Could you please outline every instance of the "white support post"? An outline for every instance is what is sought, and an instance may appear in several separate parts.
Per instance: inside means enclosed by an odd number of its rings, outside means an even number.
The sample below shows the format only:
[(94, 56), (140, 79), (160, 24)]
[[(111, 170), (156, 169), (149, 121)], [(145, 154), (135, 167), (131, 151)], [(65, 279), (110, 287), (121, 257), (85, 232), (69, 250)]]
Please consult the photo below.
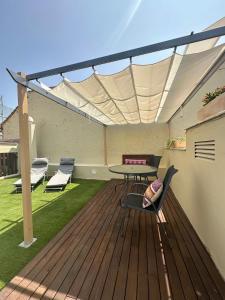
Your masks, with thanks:
[[(19, 117), (19, 122), (20, 144), (20, 163), (21, 167), (22, 187), (23, 211), (23, 222), (24, 240), (19, 246), (26, 248), (30, 247), (35, 240), (33, 237), (32, 209), (31, 193), (30, 172), (30, 165), (29, 142), (29, 138), (28, 115), (28, 108), (27, 89), (22, 85), (18, 83), (18, 95)], [(19, 75), (25, 77), (24, 73)]]

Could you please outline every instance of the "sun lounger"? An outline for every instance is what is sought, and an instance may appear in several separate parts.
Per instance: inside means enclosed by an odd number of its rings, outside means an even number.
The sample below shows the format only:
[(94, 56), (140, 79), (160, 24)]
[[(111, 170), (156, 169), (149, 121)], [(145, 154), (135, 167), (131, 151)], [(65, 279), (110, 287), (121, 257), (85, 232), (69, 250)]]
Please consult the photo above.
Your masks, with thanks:
[[(31, 188), (32, 192), (33, 190), (37, 184), (41, 182), (41, 181), (44, 182), (46, 173), (48, 168), (48, 159), (46, 158), (35, 158), (32, 163), (31, 174)], [(14, 184), (16, 188), (16, 192), (21, 191), (22, 189), (22, 179), (18, 179)]]
[(69, 181), (71, 182), (72, 174), (73, 174), (74, 166), (75, 159), (71, 158), (61, 158), (59, 168), (55, 175), (52, 177), (51, 178), (47, 184), (46, 187), (45, 191), (52, 190), (63, 190)]

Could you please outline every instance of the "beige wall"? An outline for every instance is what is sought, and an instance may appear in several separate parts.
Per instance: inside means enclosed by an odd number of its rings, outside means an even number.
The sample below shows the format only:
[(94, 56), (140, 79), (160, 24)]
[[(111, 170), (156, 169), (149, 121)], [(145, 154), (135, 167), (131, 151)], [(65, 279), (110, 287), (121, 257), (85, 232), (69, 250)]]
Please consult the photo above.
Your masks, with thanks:
[[(8, 140), (14, 139), (18, 139), (19, 141), (19, 118), (18, 111), (14, 111), (16, 112), (10, 116), (7, 121), (3, 124), (3, 139)], [(30, 149), (30, 160), (31, 160), (36, 157), (37, 157), (37, 153), (36, 136), (36, 126), (33, 119), (30, 116), (29, 118), (29, 125), (28, 123), (29, 129)], [(20, 152), (19, 151), (19, 146), (18, 146), (16, 151)]]
[[(117, 175), (108, 172), (104, 159), (104, 129), (102, 125), (93, 122), (43, 97), (33, 92), (29, 92), (29, 114), (33, 122), (30, 122), (30, 134), (32, 142), (31, 147), (33, 156), (48, 157), (50, 162), (50, 174), (55, 170), (61, 157), (75, 157), (77, 166), (76, 171), (76, 176), (83, 178), (109, 179)], [(152, 153), (160, 155), (163, 154), (165, 145), (168, 138), (168, 126), (165, 124), (159, 124), (145, 125), (139, 125), (111, 126), (106, 128), (108, 165), (120, 164), (122, 160), (122, 154), (148, 154)], [(4, 129), (8, 139), (18, 137), (18, 114), (16, 113), (7, 122)], [(164, 160), (160, 166), (164, 168)]]
[[(32, 92), (29, 96), (29, 113), (32, 117), (36, 125), (37, 153), (38, 156), (47, 156), (52, 163), (57, 163), (62, 156), (71, 156), (76, 158), (77, 164), (94, 165), (104, 165), (104, 130), (102, 126), (91, 121), (47, 99)], [(142, 154), (147, 153), (163, 154), (163, 150), (168, 136), (168, 126), (164, 124), (157, 125), (140, 125), (134, 126), (130, 125), (120, 126), (110, 126), (106, 128), (107, 146), (107, 150), (108, 164), (121, 164), (122, 154), (127, 153), (137, 153)]]
[(40, 157), (47, 156), (52, 163), (58, 163), (61, 157), (74, 157), (77, 163), (85, 163), (104, 164), (103, 130), (102, 126), (91, 121), (77, 114), (72, 111), (61, 106), (33, 92), (29, 94), (29, 115), (33, 118), (36, 125), (36, 132), (37, 154)]
[[(224, 182), (225, 178), (225, 144), (224, 139), (225, 121), (225, 117), (211, 121), (187, 130), (187, 151), (168, 150), (170, 163), (174, 165), (179, 171), (172, 181), (172, 188), (177, 198), (198, 234), (210, 253), (222, 275), (225, 279), (225, 220), (224, 216), (225, 210), (225, 186)], [(215, 161), (209, 161), (194, 157), (194, 142), (201, 140), (210, 140), (215, 138), (216, 144), (216, 157)]]
[(216, 89), (217, 87), (221, 87), (225, 85), (225, 64), (223, 64), (216, 72), (205, 84), (188, 103), (188, 104), (184, 106), (184, 108), (177, 113), (172, 119), (169, 124), (170, 132), (170, 137), (173, 138), (177, 137), (184, 136), (185, 129), (191, 126), (196, 124), (198, 122), (197, 117), (197, 112), (202, 106), (202, 99), (204, 98), (205, 94)]
[(140, 125), (131, 125), (115, 126), (111, 126), (107, 127), (107, 146), (108, 160), (109, 164), (118, 164), (122, 163), (122, 154), (151, 154), (162, 155), (164, 151), (165, 145), (168, 138), (168, 124), (142, 124)]
[[(217, 120), (213, 120), (194, 127), (186, 131), (187, 139), (187, 147), (186, 151), (168, 150), (168, 155), (170, 164), (174, 164), (179, 171), (174, 178), (172, 184), (172, 188), (178, 200), (185, 211), (192, 224), (211, 255), (222, 275), (225, 279), (225, 240), (224, 236), (225, 228), (225, 220), (224, 216), (225, 208), (225, 186), (224, 182), (225, 174), (225, 145), (224, 141), (225, 119), (224, 117)], [(225, 63), (202, 87), (190, 101), (184, 106), (183, 110), (178, 112), (169, 123), (170, 138), (183, 136), (186, 128), (190, 127), (198, 123), (197, 112), (202, 106), (202, 100), (207, 92), (212, 91), (218, 87), (224, 86), (225, 82)], [(210, 161), (194, 158), (194, 142), (200, 140), (208, 140), (211, 139), (216, 139), (216, 161)]]
[(18, 139), (19, 137), (19, 126), (18, 111), (16, 111), (13, 115), (9, 117), (5, 123), (3, 123), (3, 139)]

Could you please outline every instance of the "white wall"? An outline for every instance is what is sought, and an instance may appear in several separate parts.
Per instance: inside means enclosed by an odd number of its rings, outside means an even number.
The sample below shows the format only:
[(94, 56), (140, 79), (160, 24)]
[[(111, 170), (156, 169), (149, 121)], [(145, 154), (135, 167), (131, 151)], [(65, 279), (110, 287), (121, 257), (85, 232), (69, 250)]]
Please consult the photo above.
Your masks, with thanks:
[(104, 162), (103, 147), (103, 128), (101, 125), (94, 123), (75, 113), (33, 92), (29, 94), (29, 113), (32, 117), (36, 125), (37, 153), (38, 157), (47, 156), (52, 163), (58, 163), (61, 157), (74, 157), (77, 163), (92, 163), (101, 164)]
[[(225, 121), (225, 117), (216, 120), (212, 120), (187, 130), (187, 147), (186, 151), (168, 151), (170, 164), (174, 164), (179, 171), (174, 178), (172, 184), (172, 188), (177, 198), (198, 234), (207, 248), (224, 278), (225, 278), (225, 240), (224, 236), (225, 228), (225, 220), (224, 216), (225, 208), (225, 186), (224, 182), (225, 174), (225, 144), (224, 139)], [(203, 86), (189, 102), (184, 106), (183, 110), (179, 112), (173, 117), (169, 123), (170, 136), (171, 138), (183, 136), (186, 128), (198, 123), (197, 114), (198, 110), (202, 107), (202, 100), (205, 94), (225, 85), (225, 63)], [(216, 139), (216, 161), (211, 161), (203, 160), (194, 158), (194, 142), (200, 140), (211, 140)]]
[[(116, 174), (109, 173), (104, 158), (105, 149), (104, 148), (104, 129), (102, 125), (93, 122), (69, 110), (34, 92), (29, 92), (28, 96), (29, 100), (29, 115), (34, 120), (30, 124), (31, 147), (32, 157), (36, 156), (41, 157), (48, 157), (50, 162), (50, 175), (57, 167), (61, 157), (75, 157), (77, 166), (76, 176), (83, 178), (109, 179)], [(154, 154), (163, 155), (165, 145), (168, 138), (168, 125), (164, 124), (155, 124), (145, 125), (138, 125), (110, 126), (106, 129), (108, 165), (119, 164), (122, 162), (122, 154)], [(18, 113), (16, 113), (6, 123), (4, 129), (5, 134), (8, 139), (19, 137)], [(162, 161), (162, 168), (165, 166)]]
[[(225, 210), (225, 146), (224, 138), (225, 122), (225, 117), (215, 120), (209, 122), (193, 128), (187, 131), (187, 151), (169, 151), (170, 163), (175, 165), (179, 170), (172, 183), (172, 188), (178, 200), (204, 244), (207, 248), (222, 275), (225, 279), (225, 220), (224, 216)], [(194, 157), (194, 142), (202, 140), (210, 140), (215, 139), (216, 146), (215, 161), (210, 161)]]
[[(29, 113), (32, 117), (36, 125), (37, 153), (38, 156), (47, 156), (52, 164), (58, 164), (60, 157), (69, 156), (76, 158), (76, 163), (82, 167), (90, 167), (90, 177), (96, 176), (92, 166), (100, 167), (104, 165), (104, 129), (102, 125), (93, 122), (33, 92), (29, 94)], [(154, 125), (140, 125), (134, 126), (130, 125), (120, 126), (110, 126), (106, 128), (108, 165), (119, 164), (122, 162), (122, 154), (134, 153), (143, 154), (155, 154), (162, 155), (165, 144), (168, 138), (168, 126), (165, 124)], [(85, 174), (84, 170), (79, 174)]]
[(202, 106), (202, 100), (206, 94), (207, 93), (214, 90), (218, 87), (221, 87), (225, 85), (225, 62), (205, 84), (188, 103), (188, 104), (184, 106), (184, 108), (177, 113), (171, 120), (169, 123), (170, 135), (171, 138), (179, 137), (184, 136), (185, 132), (185, 129), (194, 125), (198, 122), (197, 116), (197, 112)]
[(107, 127), (107, 146), (108, 160), (109, 164), (122, 164), (122, 154), (151, 154), (162, 155), (164, 151), (165, 145), (168, 138), (168, 124), (141, 124), (139, 125), (133, 125), (111, 126)]

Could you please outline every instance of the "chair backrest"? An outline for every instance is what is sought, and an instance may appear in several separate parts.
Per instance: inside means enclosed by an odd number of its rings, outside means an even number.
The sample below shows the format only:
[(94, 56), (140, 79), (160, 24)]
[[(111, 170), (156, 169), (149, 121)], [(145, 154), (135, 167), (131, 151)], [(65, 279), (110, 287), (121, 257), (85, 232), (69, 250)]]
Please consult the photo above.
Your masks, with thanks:
[(151, 159), (150, 164), (152, 167), (156, 167), (158, 169), (160, 162), (160, 161), (162, 157), (163, 156), (159, 156), (153, 155)]
[(175, 169), (173, 165), (168, 168), (165, 176), (163, 182), (163, 191), (158, 200), (154, 203), (156, 208), (157, 208), (157, 211), (161, 209), (162, 206), (164, 201), (165, 201), (167, 192), (169, 188), (170, 183), (174, 174), (175, 174), (179, 171), (176, 169)]
[(32, 163), (32, 165), (31, 172), (34, 173), (43, 173), (47, 172), (48, 166), (48, 159), (46, 158), (35, 158)]
[(61, 157), (60, 162), (59, 170), (64, 173), (68, 174), (72, 174), (74, 167), (75, 159), (73, 158), (62, 158)]

